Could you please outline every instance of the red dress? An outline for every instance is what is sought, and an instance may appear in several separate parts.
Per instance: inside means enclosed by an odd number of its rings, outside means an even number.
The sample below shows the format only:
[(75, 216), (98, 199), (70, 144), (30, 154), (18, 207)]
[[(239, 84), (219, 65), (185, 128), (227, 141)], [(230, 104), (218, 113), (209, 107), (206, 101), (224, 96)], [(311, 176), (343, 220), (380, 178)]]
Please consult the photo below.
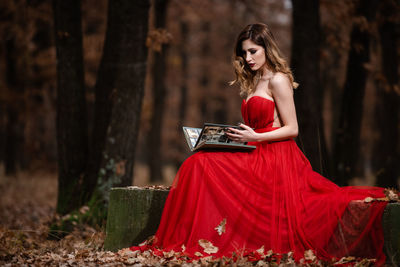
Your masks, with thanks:
[[(313, 249), (319, 258), (329, 260), (333, 257), (338, 258), (349, 255), (378, 259), (378, 263), (383, 263), (385, 259), (383, 251), (383, 233), (381, 223), (385, 202), (374, 202), (367, 204), (362, 201), (367, 197), (384, 197), (383, 189), (376, 187), (340, 187), (313, 171), (309, 162), (292, 139), (284, 141), (253, 143), (258, 147), (250, 152), (219, 152), (203, 151), (195, 153), (184, 162), (179, 170), (171, 188), (156, 235), (156, 242), (151, 246), (160, 248), (164, 251), (181, 251), (184, 244), (186, 254), (190, 256), (203, 251), (198, 241), (202, 239), (210, 241), (219, 250), (211, 255), (216, 257), (231, 256), (232, 252), (243, 253), (256, 250), (263, 246), (267, 250), (271, 249), (277, 253), (294, 252), (295, 259), (302, 258), (305, 250)], [(275, 103), (271, 100), (254, 95), (247, 102), (243, 100), (241, 111), (245, 123), (259, 132), (273, 131), (277, 128), (272, 126)], [(225, 220), (225, 232), (217, 232), (216, 227)]]

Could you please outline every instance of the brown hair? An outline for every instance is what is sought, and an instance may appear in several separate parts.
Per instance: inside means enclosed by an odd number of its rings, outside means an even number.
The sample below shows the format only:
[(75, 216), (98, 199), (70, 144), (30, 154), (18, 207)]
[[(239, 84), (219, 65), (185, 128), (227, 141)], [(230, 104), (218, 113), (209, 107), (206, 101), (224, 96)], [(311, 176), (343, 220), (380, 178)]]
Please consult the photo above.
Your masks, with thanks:
[(277, 45), (272, 33), (269, 29), (267, 25), (260, 23), (255, 24), (250, 24), (245, 27), (238, 36), (234, 50), (233, 59), (233, 65), (235, 70), (236, 78), (230, 84), (232, 85), (236, 83), (240, 83), (240, 94), (242, 97), (246, 97), (254, 91), (255, 87), (257, 71), (252, 71), (246, 62), (243, 56), (242, 42), (246, 40), (250, 40), (256, 44), (263, 47), (265, 51), (266, 61), (267, 67), (274, 73), (281, 72), (287, 75), (295, 89), (298, 84), (294, 82), (293, 75), (286, 61), (282, 55)]

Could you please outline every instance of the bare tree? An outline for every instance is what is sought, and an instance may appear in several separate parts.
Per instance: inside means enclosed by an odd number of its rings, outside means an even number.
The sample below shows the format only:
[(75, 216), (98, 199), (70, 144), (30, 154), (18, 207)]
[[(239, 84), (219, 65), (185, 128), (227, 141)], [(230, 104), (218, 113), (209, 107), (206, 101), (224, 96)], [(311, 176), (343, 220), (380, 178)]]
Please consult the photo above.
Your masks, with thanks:
[(360, 147), (360, 135), (363, 110), (363, 104), (365, 92), (365, 88), (368, 74), (365, 65), (370, 59), (370, 34), (364, 22), (371, 22), (375, 17), (378, 1), (376, 0), (370, 1), (359, 1), (356, 11), (356, 15), (360, 18), (353, 26), (351, 34), (349, 57), (348, 57), (346, 78), (341, 106), (341, 111), (339, 119), (339, 126), (336, 133), (336, 140), (334, 155), (336, 178), (336, 182), (344, 186), (349, 179), (357, 175), (363, 175), (363, 170), (359, 167)]
[(319, 0), (302, 1), (300, 0), (292, 0), (293, 5), (292, 40), (291, 66), (296, 80), (300, 85), (295, 92), (295, 98), (299, 124), (299, 136), (297, 140), (300, 146), (312, 165), (313, 169), (325, 175), (328, 175), (328, 156), (326, 149), (322, 119), (322, 106), (323, 88), (320, 83), (320, 70), (319, 66), (320, 58), (320, 29), (319, 6)]
[(397, 180), (400, 174), (398, 163), (400, 160), (399, 141), (400, 133), (399, 129), (400, 119), (400, 96), (399, 91), (396, 92), (396, 85), (398, 91), (399, 76), (398, 75), (398, 55), (400, 24), (399, 17), (400, 5), (394, 1), (380, 1), (380, 11), (382, 21), (379, 26), (379, 30), (381, 50), (381, 63), (383, 76), (378, 85), (376, 95), (375, 120), (378, 137), (374, 144), (373, 155), (372, 159), (373, 169), (376, 175), (378, 185), (386, 187), (396, 187), (398, 182)]
[[(152, 97), (153, 101), (152, 104), (152, 115), (147, 140), (147, 160), (150, 172), (150, 181), (154, 182), (163, 180), (163, 174), (162, 170), (163, 166), (163, 159), (161, 151), (162, 143), (162, 130), (166, 97), (167, 91), (165, 80), (166, 70), (166, 62), (167, 44), (162, 42), (159, 51), (154, 51), (154, 59), (152, 69), (153, 80)], [(153, 6), (154, 14), (154, 26), (157, 31), (161, 32), (165, 32), (166, 24), (166, 18), (167, 8), (169, 0), (153, 0), (154, 8)]]
[(57, 212), (61, 214), (65, 214), (80, 207), (85, 201), (83, 197), (83, 189), (86, 184), (85, 174), (88, 151), (87, 116), (85, 97), (83, 64), (82, 45), (81, 14), (80, 0), (67, 1), (54, 0), (53, 5), (55, 28), (55, 35), (57, 55), (57, 132), (59, 181), (58, 186), (58, 191)]
[(96, 90), (95, 116), (90, 166), (88, 172), (92, 182), (97, 181), (96, 189), (89, 203), (91, 207), (93, 221), (103, 220), (106, 215), (105, 205), (108, 201), (109, 189), (114, 186), (126, 186), (132, 183), (133, 170), (144, 87), (144, 83), (147, 60), (147, 49), (145, 42), (148, 31), (148, 21), (150, 4), (149, 0), (132, 1), (128, 0), (111, 0), (108, 7), (108, 23), (102, 60), (99, 69)]

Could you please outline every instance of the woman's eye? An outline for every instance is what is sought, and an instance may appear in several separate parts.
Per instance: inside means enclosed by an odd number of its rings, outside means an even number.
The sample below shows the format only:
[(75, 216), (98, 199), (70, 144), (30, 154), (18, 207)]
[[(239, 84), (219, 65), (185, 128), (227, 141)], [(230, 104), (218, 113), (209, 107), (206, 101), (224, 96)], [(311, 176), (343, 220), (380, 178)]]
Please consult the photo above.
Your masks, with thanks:
[(251, 54), (255, 54), (256, 52), (256, 50), (251, 50), (249, 51)]

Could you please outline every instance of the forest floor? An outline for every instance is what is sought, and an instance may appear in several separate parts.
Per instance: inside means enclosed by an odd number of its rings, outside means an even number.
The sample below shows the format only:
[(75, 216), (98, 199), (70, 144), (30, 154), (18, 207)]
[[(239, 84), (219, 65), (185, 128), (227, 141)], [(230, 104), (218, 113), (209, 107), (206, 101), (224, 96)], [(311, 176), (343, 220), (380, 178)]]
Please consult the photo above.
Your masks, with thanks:
[(268, 254), (263, 252), (237, 258), (235, 262), (230, 259), (222, 259), (214, 260), (208, 257), (189, 263), (181, 258), (178, 259), (174, 253), (165, 253), (161, 257), (147, 252), (141, 253), (129, 251), (129, 248), (115, 253), (104, 251), (103, 246), (105, 235), (104, 229), (96, 228), (85, 225), (76, 225), (75, 229), (60, 240), (48, 240), (53, 235), (49, 231), (49, 224), (54, 219), (57, 191), (57, 183), (56, 174), (44, 172), (22, 172), (13, 177), (0, 175), (0, 266), (182, 266), (293, 266), (373, 266), (373, 261), (365, 259), (346, 258), (328, 263), (319, 261), (312, 253), (305, 256), (302, 263), (295, 263), (290, 255)]

